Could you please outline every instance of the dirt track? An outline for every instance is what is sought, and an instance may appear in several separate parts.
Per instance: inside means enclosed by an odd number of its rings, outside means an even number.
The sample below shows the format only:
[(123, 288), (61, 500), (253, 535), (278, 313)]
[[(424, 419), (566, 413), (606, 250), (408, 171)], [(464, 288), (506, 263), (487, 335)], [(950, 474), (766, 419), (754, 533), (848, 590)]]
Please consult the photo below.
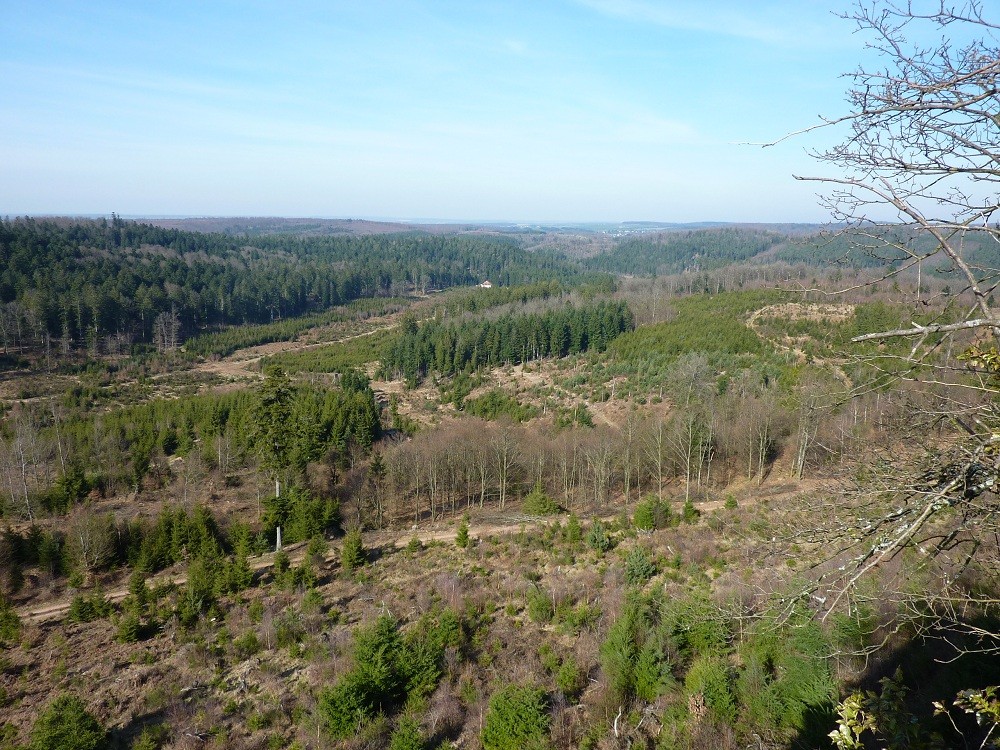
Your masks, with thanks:
[(220, 360), (201, 362), (194, 367), (194, 371), (218, 376), (229, 379), (259, 379), (263, 377), (262, 373), (254, 368), (263, 358), (281, 353), (301, 351), (339, 344), (395, 328), (399, 323), (394, 323), (335, 340), (318, 342), (292, 341), (280, 341), (242, 349)]
[[(438, 541), (453, 541), (457, 535), (457, 528), (438, 528), (436, 524), (433, 528), (419, 528), (401, 536), (398, 532), (380, 531), (366, 535), (366, 546), (377, 549), (386, 547), (405, 548), (415, 536), (423, 543)], [(19, 615), (25, 622), (37, 624), (60, 620), (68, 614), (71, 604), (70, 600), (63, 599), (43, 606), (20, 607)], [(474, 538), (518, 530), (522, 525), (533, 527), (551, 520), (546, 518), (530, 520), (514, 517), (506, 523), (491, 523), (470, 526), (470, 536)], [(147, 579), (147, 586), (152, 587), (165, 584), (184, 585), (187, 581), (186, 571), (172, 569), (155, 575)], [(275, 553), (271, 552), (250, 560), (250, 568), (256, 572), (267, 570), (273, 566)], [(300, 563), (305, 555), (305, 542), (283, 546), (293, 564)], [(105, 593), (105, 597), (111, 602), (118, 603), (128, 597), (128, 588), (122, 587)], [(326, 555), (326, 562), (336, 562), (338, 555), (332, 551)]]
[[(455, 541), (457, 535), (458, 517), (445, 522), (436, 522), (431, 526), (413, 528), (407, 533), (392, 531), (377, 531), (366, 534), (365, 544), (369, 549), (404, 548), (416, 537), (422, 543)], [(512, 514), (499, 520), (489, 520), (484, 523), (471, 523), (469, 529), (470, 538), (479, 538), (518, 531), (523, 527), (533, 529), (557, 520), (565, 524), (568, 514), (540, 517), (521, 516)], [(69, 613), (71, 600), (62, 599), (42, 606), (19, 607), (18, 614), (25, 623), (39, 624), (61, 620)], [(172, 569), (155, 575), (147, 579), (147, 586), (152, 587), (165, 584), (184, 585), (187, 581), (186, 571)], [(271, 552), (250, 560), (250, 568), (256, 572), (268, 570), (273, 566), (275, 553)], [(285, 545), (284, 550), (293, 564), (301, 563), (306, 551), (306, 543)], [(128, 588), (121, 587), (105, 593), (105, 597), (112, 603), (120, 602), (128, 596)], [(697, 507), (703, 513), (721, 509), (725, 501), (717, 500), (699, 503)], [(339, 558), (335, 551), (329, 551), (324, 560), (333, 564)], [(620, 513), (597, 516), (603, 521), (613, 521)]]

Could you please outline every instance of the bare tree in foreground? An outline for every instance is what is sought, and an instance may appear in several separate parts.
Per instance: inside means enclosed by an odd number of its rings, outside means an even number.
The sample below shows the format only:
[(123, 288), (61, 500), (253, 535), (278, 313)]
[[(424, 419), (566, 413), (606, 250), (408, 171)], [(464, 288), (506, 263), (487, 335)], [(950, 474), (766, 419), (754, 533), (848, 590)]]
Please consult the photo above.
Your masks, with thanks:
[(946, 272), (961, 286), (945, 305), (917, 303), (917, 323), (860, 335), (853, 340), (869, 366), (882, 373), (881, 385), (905, 380), (925, 384), (912, 421), (923, 423), (924, 453), (915, 444), (905, 457), (889, 456), (846, 496), (825, 538), (835, 558), (815, 596), (828, 612), (857, 600), (859, 582), (867, 575), (905, 566), (898, 580), (920, 580), (922, 587), (898, 587), (899, 609), (935, 632), (964, 633), (962, 648), (1000, 649), (1000, 631), (972, 623), (1000, 613), (1000, 578), (997, 573), (1000, 514), (996, 483), (1000, 469), (1000, 414), (995, 403), (1000, 384), (1000, 319), (992, 296), (1000, 279), (1000, 86), (1000, 26), (984, 16), (981, 3), (892, 2), (859, 3), (849, 17), (879, 55), (880, 67), (853, 72), (848, 98), (850, 113), (817, 126), (847, 130), (841, 144), (815, 156), (834, 171), (830, 176), (798, 177), (828, 187), (826, 203), (855, 245), (876, 261), (869, 284), (916, 272), (919, 286), (920, 273)]

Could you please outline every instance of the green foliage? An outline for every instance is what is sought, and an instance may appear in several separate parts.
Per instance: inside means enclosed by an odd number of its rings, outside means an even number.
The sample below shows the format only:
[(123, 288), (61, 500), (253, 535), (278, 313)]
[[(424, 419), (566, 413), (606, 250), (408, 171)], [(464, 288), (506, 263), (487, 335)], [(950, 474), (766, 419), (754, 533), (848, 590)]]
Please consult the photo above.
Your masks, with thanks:
[(702, 695), (706, 705), (717, 718), (727, 723), (732, 723), (736, 717), (736, 704), (733, 691), (731, 670), (724, 660), (714, 655), (704, 655), (696, 658), (691, 664), (685, 677), (685, 688), (690, 695)]
[(14, 642), (19, 638), (21, 629), (21, 622), (19, 617), (13, 607), (0, 592), (0, 645)]
[(861, 604), (853, 607), (849, 613), (836, 613), (833, 618), (833, 637), (835, 645), (846, 652), (861, 652), (872, 645), (874, 636), (878, 627), (878, 616), (871, 605)]
[[(495, 286), (488, 289), (480, 288), (451, 290), (441, 301), (435, 310), (452, 315), (467, 312), (479, 312), (511, 304), (524, 304), (531, 300), (545, 300), (562, 295), (570, 290), (570, 286), (555, 280), (532, 283), (515, 286)], [(613, 291), (613, 286), (602, 289), (606, 293)]]
[(546, 694), (539, 688), (512, 684), (502, 688), (491, 696), (481, 737), (484, 750), (540, 750), (549, 747), (548, 737), (549, 719)]
[(187, 627), (193, 626), (201, 614), (205, 612), (215, 603), (216, 595), (216, 581), (217, 569), (203, 559), (198, 558), (192, 561), (188, 566), (186, 587), (179, 598), (177, 605), (177, 615), (183, 625)]
[(532, 490), (525, 498), (523, 502), (522, 510), (525, 514), (532, 515), (549, 515), (558, 513), (560, 509), (558, 505), (544, 490), (540, 482), (537, 482)]
[(640, 327), (616, 339), (608, 348), (611, 356), (621, 360), (642, 363), (652, 360), (668, 364), (684, 353), (703, 352), (713, 355), (762, 354), (768, 351), (769, 346), (745, 325), (745, 318), (751, 311), (788, 299), (788, 295), (771, 292), (732, 292), (718, 295), (701, 295), (672, 300), (671, 305), (675, 314), (669, 322)]
[(469, 319), (460, 323), (431, 320), (420, 325), (404, 326), (400, 335), (383, 354), (382, 367), (385, 374), (405, 377), (408, 383), (415, 385), (431, 372), (449, 375), (507, 364), (516, 364), (547, 356), (560, 357), (590, 350), (603, 351), (611, 340), (633, 327), (632, 316), (626, 305), (621, 301), (584, 303), (578, 307), (567, 306), (539, 314), (503, 315), (494, 320)]
[(813, 729), (816, 717), (826, 716), (832, 722), (837, 688), (829, 663), (832, 646), (819, 625), (798, 614), (785, 627), (780, 627), (769, 618), (763, 619), (739, 648), (742, 665), (736, 684), (737, 694), (745, 720), (752, 726), (787, 734), (794, 732), (810, 741), (819, 742), (823, 737), (804, 737), (805, 732)]
[(392, 346), (398, 335), (394, 330), (377, 330), (369, 334), (361, 335), (345, 340), (314, 347), (272, 355), (261, 361), (266, 366), (277, 366), (291, 373), (337, 373), (359, 368), (363, 369), (370, 363), (378, 361), (386, 348)]
[(306, 553), (307, 558), (320, 563), (325, 556), (329, 546), (325, 537), (318, 534), (311, 537), (307, 546)]
[(352, 669), (335, 685), (322, 691), (318, 700), (330, 734), (335, 738), (347, 737), (358, 726), (379, 712), (388, 713), (403, 704), (408, 697), (422, 697), (432, 693), (441, 677), (445, 647), (459, 645), (461, 641), (461, 625), (454, 613), (447, 610), (436, 619), (423, 617), (406, 637), (401, 637), (395, 619), (384, 615), (375, 622), (356, 631)]
[(586, 675), (572, 656), (568, 656), (559, 667), (555, 675), (555, 683), (558, 690), (571, 700), (578, 697), (586, 686)]
[(695, 591), (687, 596), (670, 602), (661, 613), (662, 625), (673, 641), (677, 649), (686, 656), (703, 655), (715, 655), (727, 652), (732, 641), (732, 624), (722, 611), (713, 603), (704, 591)]
[(590, 548), (602, 553), (609, 551), (614, 547), (614, 541), (608, 532), (600, 519), (595, 519), (590, 528), (587, 535), (586, 542)]
[(350, 736), (364, 721), (371, 710), (368, 704), (368, 693), (364, 684), (353, 673), (349, 673), (334, 686), (321, 691), (319, 698), (319, 706), (326, 723), (326, 729), (333, 738), (338, 739)]
[[(100, 414), (100, 428), (95, 428), (97, 414), (76, 412), (62, 423), (60, 432), (69, 454), (95, 460), (108, 455), (109, 445), (113, 446), (113, 462), (102, 458), (107, 482), (137, 485), (165, 481), (169, 474), (161, 456), (180, 450), (182, 442), (192, 446), (197, 440), (214, 459), (214, 447), (220, 439), (228, 443), (231, 462), (238, 466), (258, 458), (270, 472), (295, 474), (308, 463), (328, 455), (345, 456), (349, 444), (368, 448), (380, 433), (380, 410), (368, 381), (345, 372), (338, 386), (289, 382), (275, 374), (256, 392), (252, 390), (194, 395), (179, 399), (150, 399), (128, 407), (110, 408)], [(45, 430), (54, 438), (51, 427)]]
[(311, 561), (307, 557), (298, 565), (293, 567), (286, 563), (282, 568), (274, 567), (274, 581), (279, 588), (291, 591), (301, 589), (309, 589), (317, 584), (318, 577)]
[(334, 738), (346, 737), (364, 720), (380, 709), (387, 709), (399, 702), (404, 694), (404, 679), (399, 662), (402, 646), (395, 621), (387, 616), (382, 616), (374, 623), (355, 632), (354, 667), (336, 685), (320, 693), (320, 707), (326, 719), (328, 729)]
[(404, 716), (399, 721), (390, 739), (389, 750), (426, 750), (428, 746), (418, 721), (411, 716)]
[(548, 594), (536, 587), (532, 587), (528, 592), (527, 597), (527, 611), (529, 616), (532, 621), (542, 623), (546, 623), (552, 620), (554, 612), (554, 608), (551, 600)]
[(72, 599), (67, 617), (70, 622), (84, 623), (107, 617), (112, 613), (112, 606), (98, 585), (90, 595), (78, 594)]
[(701, 514), (690, 499), (687, 499), (682, 507), (681, 516), (684, 523), (692, 524), (695, 523)]
[(652, 236), (628, 237), (618, 241), (612, 251), (584, 259), (584, 267), (622, 274), (659, 275), (684, 272), (695, 264), (702, 269), (715, 268), (753, 258), (787, 239), (784, 235), (773, 231), (740, 227), (727, 227), (663, 233)]
[(570, 408), (557, 406), (554, 413), (554, 423), (557, 428), (566, 428), (576, 425), (584, 427), (593, 428), (594, 424), (592, 415), (586, 404), (580, 403)]
[(133, 742), (131, 746), (131, 750), (159, 750), (166, 742), (169, 736), (168, 728), (161, 724), (154, 724), (156, 725), (146, 726), (138, 737)]
[(94, 483), (87, 477), (83, 467), (79, 462), (72, 462), (67, 468), (66, 473), (59, 477), (42, 498), (42, 505), (52, 514), (66, 514), (71, 506), (82, 501), (94, 487)]
[(134, 559), (137, 568), (148, 573), (157, 571), (183, 560), (192, 558), (212, 560), (218, 559), (227, 545), (223, 535), (210, 511), (203, 506), (198, 506), (190, 517), (184, 509), (164, 508), (153, 524), (138, 533), (139, 542), (130, 554)]
[(564, 532), (564, 536), (565, 540), (569, 545), (574, 546), (578, 544), (582, 539), (582, 531), (579, 519), (575, 513), (571, 513), (567, 520)]
[(110, 747), (106, 732), (88, 711), (82, 701), (76, 695), (60, 695), (48, 705), (37, 718), (31, 731), (30, 750), (66, 750), (71, 747), (75, 750), (103, 750)]
[[(406, 307), (406, 300), (399, 298), (360, 298), (345, 306), (340, 306), (318, 313), (312, 313), (256, 325), (239, 325), (208, 333), (199, 334), (187, 340), (184, 346), (186, 352), (200, 356), (214, 355), (224, 357), (240, 349), (278, 341), (291, 341), (310, 329), (348, 321), (396, 312)], [(290, 371), (298, 371), (285, 367)]]
[(247, 632), (238, 637), (233, 640), (232, 645), (235, 653), (240, 660), (246, 659), (256, 654), (260, 651), (262, 646), (255, 630), (248, 630)]
[(655, 495), (648, 495), (636, 505), (632, 524), (641, 531), (650, 531), (659, 529), (676, 527), (681, 521), (681, 516), (673, 512), (668, 501), (662, 500)]
[(142, 613), (151, 600), (151, 593), (147, 585), (145, 574), (141, 570), (135, 569), (130, 576), (128, 588), (131, 605), (138, 611)]
[(225, 559), (220, 565), (219, 572), (216, 578), (216, 587), (219, 594), (234, 594), (249, 588), (253, 581), (254, 573), (245, 554), (235, 553), (230, 557)]
[[(35, 326), (24, 325), (25, 331), (39, 330), (54, 340), (66, 335), (70, 341), (84, 343), (108, 332), (133, 331), (140, 342), (152, 342), (154, 322), (161, 313), (175, 318), (182, 333), (222, 325), (269, 324), (274, 320), (327, 310), (359, 298), (390, 297), (396, 288), (420, 284), (435, 288), (472, 285), (486, 277), (501, 285), (581, 276), (575, 266), (548, 254), (527, 252), (512, 238), (489, 235), (432, 236), (420, 233), (359, 236), (289, 236), (257, 234), (253, 237), (172, 230), (115, 218), (111, 220), (61, 222), (20, 219), (0, 221), (0, 248), (5, 262), (0, 273), (0, 294), (5, 302), (16, 301), (18, 310), (29, 311)], [(203, 341), (193, 345), (199, 352), (222, 351), (232, 343)], [(287, 331), (264, 329), (258, 338), (290, 335)], [(80, 301), (71, 314), (62, 314), (71, 300)]]
[(341, 565), (343, 570), (349, 574), (367, 563), (367, 554), (364, 548), (360, 530), (356, 529), (351, 529), (344, 538), (341, 553)]
[(673, 679), (669, 662), (656, 639), (652, 637), (648, 637), (636, 653), (632, 676), (634, 693), (637, 698), (644, 701), (651, 702), (664, 693), (673, 685)]
[(282, 540), (289, 544), (321, 537), (337, 528), (340, 520), (340, 511), (339, 502), (331, 498), (316, 497), (307, 490), (297, 486), (286, 487), (279, 496), (270, 497), (264, 501), (264, 514), (260, 522), (268, 535), (273, 538), (276, 528), (280, 526), (282, 530)]
[(646, 634), (645, 630), (641, 604), (636, 598), (631, 598), (626, 601), (624, 609), (612, 626), (600, 648), (601, 665), (609, 690), (615, 701), (623, 703), (633, 696), (635, 691), (635, 662), (639, 647), (637, 642)]
[(656, 527), (656, 523), (652, 503), (649, 499), (637, 504), (633, 517), (633, 524), (636, 529), (643, 531), (653, 531)]
[(904, 684), (901, 670), (897, 669), (895, 675), (880, 680), (881, 692), (852, 693), (837, 706), (838, 719), (837, 728), (828, 735), (838, 750), (863, 750), (867, 747), (866, 736), (875, 736), (886, 744), (886, 750), (938, 750), (945, 747), (942, 737), (931, 730), (906, 707), (907, 689)]
[(460, 648), (464, 641), (464, 633), (461, 620), (452, 609), (445, 609), (436, 616), (424, 615), (404, 637), (401, 669), (405, 678), (407, 695), (428, 696), (433, 691), (441, 677), (445, 651), (447, 647)]
[(635, 546), (628, 554), (625, 559), (625, 579), (631, 585), (643, 585), (658, 572), (657, 565), (649, 549), (643, 546)]
[(256, 401), (252, 416), (255, 433), (253, 438), (263, 466), (273, 475), (278, 475), (290, 465), (292, 460), (291, 411), (292, 390), (288, 377), (280, 367), (271, 364), (264, 372), (264, 379), (256, 391)]
[(504, 417), (517, 422), (523, 422), (538, 416), (540, 412), (537, 408), (529, 405), (522, 404), (514, 397), (509, 395), (501, 389), (493, 388), (477, 398), (464, 400), (462, 409), (468, 414), (487, 420), (495, 420)]
[[(954, 700), (954, 705), (966, 713), (975, 716), (978, 725), (988, 727), (987, 738), (993, 735), (1000, 726), (1000, 700), (997, 696), (1000, 691), (1000, 686), (990, 686), (980, 690), (970, 689), (961, 691)], [(947, 710), (938, 702), (935, 706), (938, 713), (943, 713)]]
[(460, 548), (464, 549), (468, 547), (470, 542), (469, 533), (469, 527), (467, 518), (464, 515), (457, 530), (456, 539), (456, 545)]
[(138, 612), (131, 609), (124, 612), (118, 622), (115, 639), (122, 643), (135, 643), (140, 639), (142, 632), (142, 619)]
[(560, 631), (572, 635), (578, 635), (584, 630), (593, 628), (601, 616), (601, 609), (596, 605), (591, 605), (584, 602), (571, 606), (565, 603), (560, 604), (554, 615)]

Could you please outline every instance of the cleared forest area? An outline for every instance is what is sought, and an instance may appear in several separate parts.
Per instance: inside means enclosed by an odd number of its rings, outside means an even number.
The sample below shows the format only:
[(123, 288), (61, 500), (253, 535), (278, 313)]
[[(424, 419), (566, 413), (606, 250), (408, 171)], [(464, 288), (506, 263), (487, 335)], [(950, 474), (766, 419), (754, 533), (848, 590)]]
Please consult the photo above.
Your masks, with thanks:
[[(899, 673), (922, 716), (931, 703), (986, 684), (996, 662), (982, 653), (944, 665), (943, 622), (913, 617), (914, 596), (896, 597), (900, 574), (931, 600), (941, 592), (896, 556), (843, 595), (834, 574), (854, 559), (846, 541), (861, 516), (895, 500), (857, 491), (890, 480), (890, 464), (948, 473), (935, 459), (960, 445), (961, 424), (939, 420), (938, 397), (907, 377), (908, 341), (850, 342), (853, 338), (896, 328), (950, 324), (968, 300), (944, 269), (872, 287), (865, 264), (779, 263), (773, 248), (808, 240), (759, 228), (699, 230), (613, 243), (609, 255), (661, 252), (668, 269), (689, 237), (689, 262), (664, 275), (605, 276), (593, 254), (581, 264), (559, 234), (527, 256), (515, 239), (484, 234), (318, 238), (291, 233), (238, 238), (173, 231), (150, 250), (151, 230), (124, 222), (36, 224), (4, 222), (5, 276), (2, 471), (2, 743), (37, 743), (52, 722), (77, 723), (117, 747), (746, 747), (816, 747), (826, 742), (846, 693)], [(65, 271), (47, 298), (15, 261), (42, 242)], [(235, 324), (224, 269), (238, 263), (258, 287), (245, 323)], [(151, 307), (135, 315), (126, 258), (161, 258), (145, 267)], [(956, 384), (975, 376), (961, 360), (975, 336), (936, 355)], [(949, 629), (951, 647), (983, 652), (974, 630)], [(978, 409), (984, 394), (970, 390), (965, 407)], [(986, 574), (963, 585), (987, 592)], [(827, 291), (855, 286), (832, 303)], [(351, 263), (366, 252), (363, 273)]]

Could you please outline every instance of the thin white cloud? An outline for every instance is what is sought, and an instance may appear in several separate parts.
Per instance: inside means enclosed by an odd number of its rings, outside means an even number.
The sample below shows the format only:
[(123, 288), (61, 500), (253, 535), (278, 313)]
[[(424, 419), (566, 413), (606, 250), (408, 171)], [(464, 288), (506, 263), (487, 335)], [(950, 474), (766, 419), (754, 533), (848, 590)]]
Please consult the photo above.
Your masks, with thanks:
[(511, 54), (518, 56), (525, 56), (528, 52), (528, 47), (526, 43), (517, 39), (504, 39), (502, 43), (504, 49)]
[(742, 38), (769, 43), (792, 43), (803, 39), (804, 10), (796, 17), (786, 13), (778, 14), (761, 9), (760, 5), (750, 4), (757, 10), (752, 12), (723, 7), (719, 4), (675, 2), (651, 2), (647, 0), (576, 0), (579, 4), (605, 15), (641, 23), (653, 24), (669, 28)]

